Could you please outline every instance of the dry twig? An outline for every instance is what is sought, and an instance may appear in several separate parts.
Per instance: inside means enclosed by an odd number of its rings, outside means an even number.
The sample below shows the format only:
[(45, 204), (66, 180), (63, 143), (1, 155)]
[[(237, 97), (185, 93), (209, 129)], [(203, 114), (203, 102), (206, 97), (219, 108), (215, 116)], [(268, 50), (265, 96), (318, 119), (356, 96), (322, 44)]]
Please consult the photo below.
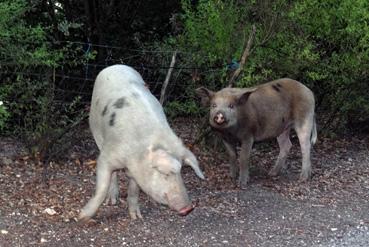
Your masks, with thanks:
[(228, 84), (228, 87), (233, 87), (234, 85), (235, 80), (237, 79), (242, 70), (247, 59), (250, 54), (250, 51), (254, 37), (256, 32), (256, 28), (254, 24), (252, 27), (252, 30), (248, 39), (247, 43), (240, 61), (240, 65), (238, 69), (234, 71), (234, 72), (231, 77)]
[(170, 65), (169, 69), (162, 87), (161, 91), (160, 102), (162, 106), (163, 104), (165, 99), (165, 95), (166, 89), (168, 85), (173, 69), (176, 61), (177, 51), (174, 51)]

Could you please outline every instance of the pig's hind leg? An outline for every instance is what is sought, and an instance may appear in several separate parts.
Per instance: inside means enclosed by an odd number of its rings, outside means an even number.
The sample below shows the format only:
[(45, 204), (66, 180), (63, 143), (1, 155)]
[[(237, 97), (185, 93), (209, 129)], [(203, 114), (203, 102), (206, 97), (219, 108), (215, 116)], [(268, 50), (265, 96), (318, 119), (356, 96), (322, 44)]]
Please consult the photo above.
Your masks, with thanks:
[(286, 167), (285, 163), (289, 152), (292, 146), (289, 135), (290, 135), (290, 128), (288, 128), (277, 137), (277, 140), (280, 150), (277, 160), (275, 164), (269, 172), (269, 176), (277, 176), (281, 170), (285, 168)]
[(95, 194), (89, 201), (81, 211), (78, 218), (80, 222), (84, 222), (89, 220), (93, 216), (94, 216), (99, 207), (103, 202), (106, 197), (109, 187), (111, 179), (112, 170), (105, 158), (100, 154), (97, 162), (96, 177), (96, 189)]
[(115, 171), (112, 173), (111, 180), (108, 192), (106, 199), (106, 203), (111, 203), (111, 205), (116, 205), (118, 201), (119, 197), (119, 188), (117, 171)]
[(138, 205), (139, 195), (140, 189), (136, 181), (132, 178), (130, 178), (128, 187), (127, 196), (128, 208), (129, 214), (132, 220), (139, 218), (142, 219), (142, 216)]
[(311, 117), (307, 117), (302, 121), (298, 123), (296, 123), (295, 129), (298, 137), (301, 149), (302, 155), (302, 168), (300, 176), (300, 180), (305, 181), (311, 177), (311, 161), (310, 157), (311, 153), (311, 136), (313, 129), (313, 125), (314, 121), (313, 114)]

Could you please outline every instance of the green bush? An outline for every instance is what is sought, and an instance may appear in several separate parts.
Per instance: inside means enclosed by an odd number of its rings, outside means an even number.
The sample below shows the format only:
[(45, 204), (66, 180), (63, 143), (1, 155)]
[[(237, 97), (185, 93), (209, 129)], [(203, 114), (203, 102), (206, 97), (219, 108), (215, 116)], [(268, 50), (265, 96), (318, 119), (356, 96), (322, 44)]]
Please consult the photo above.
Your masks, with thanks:
[(220, 62), (224, 65), (227, 60), (231, 60), (235, 56), (239, 57), (242, 51), (242, 47), (245, 37), (245, 30), (242, 24), (244, 17), (244, 9), (242, 5), (237, 5), (235, 1), (216, 1), (200, 0), (196, 6), (193, 7), (190, 0), (182, 0), (183, 15), (182, 16), (185, 28), (184, 32), (179, 38), (179, 45), (183, 47), (190, 48), (190, 50), (196, 51), (197, 56), (195, 61), (199, 66), (207, 62), (216, 64)]
[(10, 115), (8, 111), (7, 110), (6, 106), (5, 106), (3, 101), (0, 101), (0, 131), (4, 129), (5, 127), (6, 122)]
[(172, 119), (177, 117), (184, 116), (197, 116), (204, 115), (204, 113), (200, 108), (197, 102), (193, 100), (189, 100), (184, 102), (178, 101), (172, 101), (167, 103), (164, 108), (166, 113), (167, 117)]
[[(192, 51), (192, 58), (197, 65), (218, 66), (225, 66), (230, 60), (235, 58), (239, 59), (252, 24), (256, 26), (256, 35), (251, 54), (248, 59), (243, 72), (236, 84), (239, 87), (248, 87), (263, 82), (283, 77), (289, 77), (301, 81), (313, 90), (317, 99), (317, 111), (322, 127), (338, 131), (345, 127), (354, 125), (359, 122), (367, 121), (369, 114), (369, 72), (368, 68), (369, 60), (369, 2), (365, 0), (332, 0), (328, 1), (308, 0), (290, 1), (284, 0), (270, 1), (240, 1), (200, 0), (195, 4), (188, 0), (182, 0), (183, 11), (182, 20), (184, 28), (183, 33), (175, 37), (171, 37), (171, 43), (177, 45), (178, 50)], [(215, 77), (202, 79), (202, 84), (213, 89), (219, 89), (225, 86), (227, 81), (226, 72)], [(187, 89), (192, 90), (197, 86), (187, 79), (188, 83)]]
[(292, 21), (295, 21), (297, 25), (306, 32), (310, 46), (312, 46), (318, 56), (317, 62), (302, 71), (302, 75), (305, 80), (314, 84), (317, 92), (322, 109), (329, 113), (328, 121), (332, 123), (330, 127), (343, 127), (348, 123), (353, 123), (363, 121), (368, 118), (369, 112), (369, 99), (368, 95), (369, 89), (368, 79), (369, 49), (369, 27), (367, 24), (369, 21), (369, 2), (364, 0), (345, 0), (343, 1), (335, 0), (323, 2), (317, 1), (300, 1), (296, 3), (289, 15)]
[[(0, 59), (1, 63), (0, 82), (0, 100), (4, 102), (5, 107), (0, 105), (0, 128), (5, 133), (17, 136), (25, 141), (32, 153), (44, 152), (56, 142), (63, 142), (56, 138), (61, 136), (65, 129), (69, 125), (84, 112), (80, 110), (79, 98), (75, 98), (71, 103), (65, 103), (56, 100), (55, 83), (55, 70), (62, 63), (66, 52), (73, 55), (73, 51), (69, 53), (67, 48), (56, 49), (49, 40), (49, 27), (37, 23), (33, 25), (28, 20), (33, 10), (25, 0), (5, 0), (0, 3)], [(76, 63), (72, 59), (71, 64)]]

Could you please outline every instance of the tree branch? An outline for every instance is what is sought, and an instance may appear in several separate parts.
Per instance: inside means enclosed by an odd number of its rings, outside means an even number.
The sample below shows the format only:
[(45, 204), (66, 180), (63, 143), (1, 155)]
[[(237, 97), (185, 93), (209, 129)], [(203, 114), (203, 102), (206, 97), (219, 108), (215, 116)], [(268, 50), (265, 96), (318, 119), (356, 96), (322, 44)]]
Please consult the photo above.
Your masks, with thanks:
[(248, 39), (247, 44), (244, 51), (242, 56), (241, 59), (239, 68), (233, 73), (229, 81), (228, 86), (229, 87), (233, 87), (235, 81), (243, 69), (245, 63), (247, 59), (250, 54), (250, 51), (254, 37), (256, 32), (256, 28), (254, 24), (252, 27), (252, 30)]
[(176, 61), (177, 51), (174, 51), (170, 65), (170, 66), (167, 73), (165, 80), (162, 87), (161, 91), (160, 102), (162, 106), (163, 104), (165, 99), (165, 95), (166, 89), (168, 85), (173, 69)]

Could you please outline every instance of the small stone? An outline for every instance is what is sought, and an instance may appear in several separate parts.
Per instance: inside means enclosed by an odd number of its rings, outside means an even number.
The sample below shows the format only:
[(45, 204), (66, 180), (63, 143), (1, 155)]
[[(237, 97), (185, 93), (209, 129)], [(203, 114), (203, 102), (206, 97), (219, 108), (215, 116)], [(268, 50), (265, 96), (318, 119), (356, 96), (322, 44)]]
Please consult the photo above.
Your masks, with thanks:
[(1, 234), (8, 234), (8, 231), (3, 229), (2, 231), (1, 229)]
[(52, 216), (58, 213), (53, 209), (51, 208), (46, 208), (43, 212), (43, 213), (47, 213), (47, 214)]

